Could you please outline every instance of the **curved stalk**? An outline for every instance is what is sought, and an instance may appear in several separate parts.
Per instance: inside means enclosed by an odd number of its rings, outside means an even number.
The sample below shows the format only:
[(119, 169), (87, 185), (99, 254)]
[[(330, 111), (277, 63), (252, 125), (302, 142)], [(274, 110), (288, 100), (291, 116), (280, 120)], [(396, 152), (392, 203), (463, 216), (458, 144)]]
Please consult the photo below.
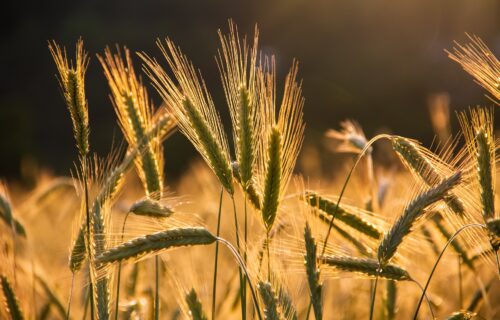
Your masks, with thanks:
[(66, 315), (66, 320), (69, 320), (70, 318), (70, 312), (72, 300), (73, 293), (74, 283), (75, 274), (73, 273), (72, 272), (71, 284), (69, 296), (68, 301), (68, 305)]
[(335, 216), (336, 215), (341, 201), (345, 191), (348, 183), (355, 169), (359, 163), (366, 152), (374, 142), (384, 138), (391, 139), (393, 136), (385, 134), (381, 134), (376, 136), (369, 141), (368, 141), (366, 145), (363, 149), (358, 156), (356, 161), (349, 171), (338, 198), (335, 210), (330, 221), (329, 227), (323, 243), (322, 253), (321, 253), (320, 257), (324, 256), (325, 251), (326, 249), (326, 245), (332, 229)]
[(373, 318), (374, 305), (375, 301), (376, 295), (377, 286), (379, 277), (377, 276), (375, 279), (375, 281), (371, 298), (370, 309), (369, 319), (372, 320)]
[[(118, 319), (119, 307), (120, 285), (121, 272), (122, 262), (120, 261), (118, 266), (117, 281), (116, 297), (115, 308), (115, 320), (117, 320)], [(121, 238), (121, 242), (123, 242), (124, 231), (125, 229), (127, 219), (130, 213), (130, 211), (126, 213), (122, 227)]]
[(419, 310), (425, 294), (434, 273), (439, 263), (447, 248), (458, 235), (464, 230), (471, 227), (479, 227), (487, 229), (487, 227), (483, 224), (476, 223), (474, 224), (469, 224), (462, 227), (455, 232), (450, 238), (440, 253), (433, 267), (426, 283), (423, 289), (423, 291), (416, 308), (416, 310), (414, 314), (413, 320), (416, 320), (418, 315)]
[[(239, 233), (238, 221), (237, 214), (236, 205), (234, 197), (232, 194), (231, 199), (232, 197), (233, 208), (234, 218), (235, 228), (235, 232), (237, 248), (238, 253), (241, 254), (240, 248)], [(246, 308), (244, 300), (243, 285), (244, 285), (242, 273), (241, 274), (241, 269), (239, 269), (240, 287), (240, 298), (241, 304), (242, 320), (246, 320)]]
[(241, 271), (242, 269), (248, 282), (249, 288), (251, 292), (252, 298), (257, 311), (257, 315), (259, 319), (259, 320), (263, 320), (259, 306), (258, 301), (256, 297), (255, 291), (253, 286), (247, 269), (243, 261), (243, 260), (237, 250), (231, 243), (224, 239), (219, 237), (217, 237), (217, 242), (221, 241), (220, 242), (226, 245), (226, 246), (231, 252), (237, 261)]
[[(217, 241), (216, 244), (214, 263), (214, 271), (213, 280), (212, 301), (212, 308), (211, 312), (212, 316), (211, 319), (215, 320), (216, 300), (217, 277), (218, 263), (218, 257), (219, 245)], [(224, 188), (221, 188), (218, 213), (217, 224), (216, 236), (219, 237), (220, 233), (221, 211), (222, 203)]]

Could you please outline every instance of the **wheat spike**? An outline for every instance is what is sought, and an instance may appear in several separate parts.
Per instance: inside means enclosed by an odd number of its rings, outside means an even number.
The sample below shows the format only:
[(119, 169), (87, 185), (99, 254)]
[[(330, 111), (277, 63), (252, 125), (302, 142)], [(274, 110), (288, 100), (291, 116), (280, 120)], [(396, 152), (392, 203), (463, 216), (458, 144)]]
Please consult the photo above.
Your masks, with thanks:
[(145, 63), (147, 73), (169, 110), (177, 120), (180, 130), (192, 143), (218, 178), (229, 194), (234, 193), (228, 144), (220, 119), (209, 93), (201, 77), (195, 70), (192, 64), (180, 50), (167, 38), (165, 47), (158, 39), (157, 43), (172, 71), (177, 83), (167, 74), (157, 61), (144, 54), (139, 54)]
[(7, 195), (6, 187), (0, 183), (0, 219), (4, 221), (4, 223), (12, 229), (15, 233), (25, 238), (26, 238), (26, 231), (22, 223), (14, 217), (13, 212), (12, 206), (9, 199)]
[(381, 266), (386, 265), (394, 255), (397, 249), (402, 242), (404, 237), (410, 233), (416, 221), (425, 214), (425, 209), (436, 202), (443, 199), (444, 196), (455, 186), (461, 182), (462, 174), (460, 170), (458, 172), (443, 180), (437, 185), (423, 192), (408, 204), (403, 212), (390, 229), (384, 236), (378, 248), (378, 259)]
[[(137, 147), (138, 143), (143, 140), (148, 131), (153, 125), (153, 109), (148, 97), (147, 91), (140, 80), (136, 76), (129, 50), (124, 47), (125, 58), (125, 62), (118, 48), (118, 53), (113, 55), (108, 47), (105, 51), (104, 57), (98, 56), (111, 89), (113, 100), (114, 108), (117, 114), (122, 131), (129, 145), (133, 148)], [(147, 195), (155, 194), (160, 194), (163, 190), (163, 150), (160, 137), (159, 135), (150, 140), (144, 148), (142, 155), (136, 158), (137, 170), (142, 181)]]
[(278, 303), (277, 299), (276, 294), (273, 289), (271, 284), (268, 282), (259, 281), (258, 288), (260, 295), (265, 307), (264, 312), (264, 316), (266, 320), (280, 320), (280, 315), (278, 311)]
[[(167, 116), (163, 116), (156, 121), (153, 127), (139, 144), (137, 148), (131, 149), (119, 165), (109, 170), (108, 174), (104, 181), (102, 186), (96, 198), (95, 204), (100, 204), (104, 207), (109, 206), (121, 188), (124, 177), (126, 173), (132, 166), (134, 160), (141, 152), (143, 147), (146, 146), (149, 139), (158, 135), (164, 136), (173, 129), (174, 123), (171, 118)], [(69, 265), (72, 272), (78, 271), (81, 267), (86, 256), (85, 237), (86, 224), (82, 223), (79, 230), (72, 247), (70, 253)]]
[(136, 215), (145, 216), (156, 218), (165, 218), (170, 216), (173, 214), (173, 210), (169, 207), (159, 202), (160, 201), (153, 200), (149, 198), (145, 198), (136, 202), (130, 207), (129, 211)]
[(106, 250), (97, 257), (97, 262), (105, 264), (116, 262), (129, 259), (138, 259), (150, 253), (156, 253), (160, 251), (175, 247), (199, 245), (207, 245), (216, 241), (216, 237), (212, 235), (209, 231), (204, 228), (193, 228), (180, 228), (167, 230), (154, 233), (132, 239), (115, 247)]
[(259, 103), (261, 107), (262, 134), (257, 155), (258, 170), (257, 179), (257, 185), (261, 188), (259, 192), (263, 194), (262, 207), (262, 216), (267, 229), (271, 228), (281, 201), (288, 186), (303, 139), (304, 126), (303, 119), (303, 109), (304, 99), (302, 98), (301, 85), (296, 81), (298, 66), (295, 62), (286, 78), (282, 102), (277, 121), (276, 117), (275, 86), (275, 72), (274, 59), (271, 64), (258, 70), (258, 81)]
[(493, 132), (493, 109), (479, 108), (469, 109), (469, 117), (466, 112), (460, 113), (459, 120), (466, 140), (466, 144), (469, 154), (474, 161), (477, 174), (478, 187), (480, 191), (481, 209), (481, 215), (488, 228), (491, 243), (496, 251), (500, 245), (500, 229), (498, 226), (499, 217), (495, 210), (495, 184), (496, 180), (495, 139)]
[[(401, 137), (395, 137), (391, 139), (392, 143), (393, 149), (396, 152), (402, 161), (409, 170), (417, 175), (430, 187), (440, 182), (443, 178), (439, 173), (428, 156), (431, 152), (425, 149), (414, 141)], [(462, 216), (465, 212), (465, 208), (463, 203), (454, 193), (450, 193), (445, 195), (444, 199), (449, 208), (454, 212)]]
[(106, 208), (103, 208), (100, 203), (96, 201), (92, 209), (93, 215), (91, 222), (91, 251), (92, 257), (91, 272), (95, 282), (93, 287), (94, 291), (94, 302), (97, 307), (96, 311), (98, 319), (109, 319), (110, 313), (110, 289), (109, 287), (110, 277), (108, 273), (101, 277), (97, 277), (97, 271), (101, 267), (100, 263), (96, 261), (96, 257), (100, 256), (105, 251), (106, 247), (107, 222), (109, 219), (109, 215)]
[(197, 296), (196, 292), (193, 287), (193, 289), (187, 294), (186, 293), (185, 299), (188, 306), (189, 310), (190, 317), (194, 320), (206, 320), (208, 319), (203, 311), (201, 302), (200, 301)]
[(468, 320), (473, 319), (476, 315), (477, 314), (472, 312), (466, 311), (457, 311), (459, 312), (455, 312), (446, 318), (448, 320)]
[(317, 260), (317, 247), (314, 239), (311, 233), (311, 230), (307, 222), (304, 232), (305, 247), (306, 251), (304, 256), (307, 276), (310, 292), (310, 297), (316, 320), (322, 320), (322, 285), (320, 281), (319, 269), (316, 264)]
[(21, 308), (19, 302), (19, 300), (14, 291), (9, 281), (5, 275), (0, 275), (0, 281), (4, 297), (4, 301), (7, 312), (13, 320), (23, 320), (24, 316)]
[(65, 49), (61, 49), (55, 41), (49, 44), (49, 49), (55, 62), (59, 75), (59, 82), (72, 120), (75, 139), (81, 157), (87, 156), (89, 149), (89, 138), (88, 107), (85, 92), (85, 75), (89, 60), (87, 54), (83, 48), (83, 42), (80, 38), (76, 45), (76, 61), (74, 67), (72, 62), (68, 62)]
[(371, 277), (379, 277), (391, 280), (400, 281), (411, 280), (411, 278), (407, 271), (401, 267), (393, 264), (388, 264), (384, 266), (379, 266), (379, 262), (377, 260), (368, 258), (358, 258), (347, 256), (335, 256), (325, 255), (319, 260), (324, 264), (328, 266), (333, 267), (342, 271), (362, 274)]
[(306, 191), (304, 194), (304, 199), (309, 206), (316, 208), (328, 215), (326, 218), (331, 219), (332, 217), (341, 221), (347, 225), (368, 236), (375, 239), (379, 239), (382, 235), (382, 233), (376, 226), (357, 215), (348, 211), (341, 207), (337, 207), (336, 203), (312, 191)]
[(281, 153), (282, 149), (281, 142), (281, 134), (275, 126), (271, 132), (268, 148), (268, 161), (266, 167), (266, 177), (264, 185), (262, 211), (262, 217), (265, 225), (268, 230), (272, 228), (278, 209), (280, 197), (280, 185), (282, 181), (281, 176), (282, 173), (281, 168)]
[(236, 156), (237, 161), (239, 165), (239, 171), (240, 181), (244, 190), (246, 191), (252, 179), (255, 169), (255, 161), (259, 129), (258, 131), (259, 122), (256, 85), (256, 66), (258, 39), (258, 31), (256, 27), (252, 46), (248, 45), (246, 37), (240, 39), (236, 25), (231, 21), (229, 21), (229, 34), (225, 35), (219, 30), (219, 37), (221, 45), (221, 49), (218, 54), (217, 61), (227, 102), (229, 107), (231, 118)]
[(467, 35), (471, 42), (464, 45), (455, 42), (456, 46), (452, 52), (447, 51), (449, 58), (460, 64), (464, 70), (474, 77), (476, 82), (492, 94), (498, 105), (500, 102), (500, 62), (486, 45), (479, 37), (472, 35)]

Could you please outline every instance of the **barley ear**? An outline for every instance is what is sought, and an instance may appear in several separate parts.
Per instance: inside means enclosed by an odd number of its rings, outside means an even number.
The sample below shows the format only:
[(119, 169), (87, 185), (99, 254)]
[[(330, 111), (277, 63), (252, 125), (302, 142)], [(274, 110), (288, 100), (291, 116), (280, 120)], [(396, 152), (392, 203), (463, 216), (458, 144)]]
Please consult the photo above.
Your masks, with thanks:
[(377, 239), (381, 238), (382, 234), (378, 227), (362, 218), (360, 216), (350, 212), (342, 207), (337, 207), (336, 203), (312, 191), (306, 191), (303, 197), (307, 204), (314, 208), (320, 209), (320, 217), (323, 212), (328, 216), (323, 218), (329, 219), (333, 218), (343, 222), (343, 223), (360, 232), (372, 238)]
[(281, 167), (282, 148), (281, 143), (281, 135), (276, 126), (272, 128), (270, 135), (268, 148), (267, 151), (268, 155), (268, 159), (266, 167), (263, 202), (262, 207), (262, 217), (267, 230), (271, 229), (275, 219), (279, 205), (281, 186), (280, 186), (282, 177), (281, 176), (282, 172)]
[(347, 256), (338, 256), (326, 255), (319, 259), (325, 265), (346, 272), (355, 273), (374, 278), (377, 277), (384, 278), (389, 280), (402, 281), (411, 280), (409, 273), (403, 268), (397, 265), (391, 264), (387, 264), (384, 266), (380, 266), (377, 260), (369, 258), (358, 258)]
[[(417, 144), (417, 143), (402, 137), (395, 137), (391, 138), (393, 149), (398, 155), (406, 167), (412, 172), (419, 176), (429, 187), (433, 186), (441, 181), (443, 177), (439, 174), (437, 169), (429, 158), (428, 154), (430, 151), (425, 149)], [(464, 215), (465, 211), (464, 203), (454, 194), (450, 192), (444, 198), (447, 205), (453, 212), (462, 216)]]
[(500, 62), (486, 45), (479, 37), (472, 35), (466, 35), (469, 37), (470, 43), (462, 45), (456, 42), (452, 52), (447, 51), (449, 58), (460, 64), (464, 70), (474, 77), (475, 81), (493, 95), (493, 101), (500, 105)]
[(384, 236), (378, 247), (378, 259), (382, 267), (387, 264), (395, 254), (403, 239), (407, 235), (412, 231), (413, 226), (419, 218), (421, 218), (425, 213), (425, 209), (436, 202), (443, 199), (443, 198), (452, 188), (460, 183), (462, 178), (462, 172), (458, 171), (437, 185), (421, 193), (407, 205), (405, 209), (390, 229)]
[(107, 264), (129, 259), (139, 259), (144, 256), (150, 254), (157, 254), (162, 251), (171, 248), (184, 246), (205, 245), (211, 244), (218, 239), (204, 228), (194, 227), (188, 227), (186, 228), (179, 228), (162, 231), (132, 239), (117, 246), (106, 250), (97, 257), (96, 261), (103, 264)]
[[(111, 89), (114, 107), (123, 133), (130, 147), (135, 148), (144, 138), (153, 125), (153, 109), (148, 97), (147, 90), (135, 73), (129, 50), (125, 47), (125, 62), (120, 51), (116, 54), (112, 54), (108, 47), (105, 51), (104, 57), (98, 56)], [(159, 135), (151, 139), (144, 147), (144, 151), (136, 160), (137, 170), (142, 181), (147, 195), (154, 194), (160, 195), (163, 190), (163, 151)]]
[(219, 180), (224, 187), (230, 194), (234, 193), (232, 178), (231, 165), (226, 156), (222, 148), (215, 137), (210, 128), (204, 120), (202, 115), (189, 99), (185, 99), (183, 103), (185, 111), (188, 116), (194, 130), (200, 142), (203, 147), (203, 151), (211, 166)]
[(13, 320), (23, 320), (24, 316), (19, 303), (19, 300), (14, 291), (9, 281), (5, 275), (0, 275), (1, 285), (4, 297), (4, 301), (6, 310)]
[(2, 188), (0, 186), (0, 219), (3, 220), (5, 224), (11, 228), (17, 234), (25, 238), (26, 238), (26, 231), (23, 225), (20, 221), (15, 218), (13, 214), (13, 210), (10, 202), (7, 196), (2, 192), (1, 193)]
[(473, 319), (476, 315), (477, 314), (472, 312), (466, 311), (457, 311), (459, 312), (455, 312), (446, 318), (448, 320), (468, 320)]
[(307, 222), (304, 232), (304, 235), (306, 254), (304, 255), (306, 271), (310, 292), (310, 297), (316, 320), (322, 320), (322, 285), (320, 282), (320, 272), (317, 266), (317, 246), (311, 232), (310, 226)]
[(202, 305), (200, 300), (199, 300), (195, 290), (192, 288), (190, 292), (185, 296), (185, 300), (188, 306), (189, 310), (190, 317), (194, 320), (206, 320), (208, 319), (203, 311)]
[(49, 43), (49, 48), (59, 73), (59, 80), (63, 95), (73, 123), (73, 129), (77, 147), (81, 157), (85, 157), (89, 152), (89, 136), (88, 107), (85, 92), (85, 75), (89, 60), (87, 54), (83, 48), (83, 41), (79, 39), (76, 46), (76, 60), (75, 64), (68, 62), (65, 49), (61, 49), (55, 41)]
[(260, 281), (258, 285), (258, 289), (262, 300), (264, 304), (264, 318), (267, 320), (280, 320), (280, 315), (278, 311), (278, 304), (276, 294), (273, 289), (270, 283), (266, 282)]
[(173, 210), (169, 207), (159, 202), (160, 201), (153, 200), (149, 198), (145, 198), (136, 202), (130, 207), (129, 211), (136, 215), (145, 216), (156, 218), (165, 218), (170, 216), (173, 214)]

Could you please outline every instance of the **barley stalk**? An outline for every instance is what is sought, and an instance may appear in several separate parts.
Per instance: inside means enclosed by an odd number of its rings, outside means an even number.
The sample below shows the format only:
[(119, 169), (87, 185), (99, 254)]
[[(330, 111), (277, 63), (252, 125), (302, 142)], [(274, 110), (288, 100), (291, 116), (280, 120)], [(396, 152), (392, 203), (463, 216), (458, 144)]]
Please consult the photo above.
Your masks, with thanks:
[(401, 281), (412, 280), (408, 272), (400, 266), (392, 264), (387, 264), (383, 266), (379, 266), (379, 260), (367, 258), (358, 258), (347, 256), (336, 256), (326, 255), (320, 258), (321, 263), (342, 271), (362, 274), (371, 277), (381, 277), (390, 280)]
[[(455, 251), (459, 254), (462, 260), (465, 264), (471, 271), (475, 271), (474, 265), (472, 261), (468, 258), (468, 254), (467, 253), (464, 249), (458, 242), (459, 241), (452, 241), (451, 245)], [(432, 220), (434, 224), (443, 237), (448, 241), (451, 237), (451, 233), (447, 230), (442, 221), (443, 220), (439, 213), (435, 213), (433, 216)]]
[(425, 214), (425, 209), (436, 202), (443, 199), (444, 196), (455, 186), (461, 182), (462, 174), (460, 171), (443, 180), (437, 185), (421, 193), (413, 200), (408, 204), (403, 212), (390, 229), (384, 236), (378, 248), (378, 259), (382, 267), (389, 262), (402, 242), (404, 237), (410, 233), (416, 221)]

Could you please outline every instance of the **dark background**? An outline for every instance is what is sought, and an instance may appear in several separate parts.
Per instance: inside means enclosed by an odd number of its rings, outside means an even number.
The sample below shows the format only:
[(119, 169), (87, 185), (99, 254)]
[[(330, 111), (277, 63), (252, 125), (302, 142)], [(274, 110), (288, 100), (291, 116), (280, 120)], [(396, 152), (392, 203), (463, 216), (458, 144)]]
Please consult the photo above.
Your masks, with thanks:
[[(379, 0), (313, 1), (309, 0), (267, 1), (128, 1), (17, 1), (2, 5), (2, 27), (0, 83), (0, 178), (17, 179), (25, 177), (33, 167), (50, 168), (55, 174), (67, 174), (76, 156), (70, 121), (55, 75), (56, 69), (47, 48), (47, 40), (54, 39), (73, 54), (75, 42), (81, 35), (92, 58), (87, 75), (86, 88), (90, 111), (91, 133), (91, 148), (103, 156), (109, 151), (113, 140), (120, 141), (121, 137), (108, 95), (108, 88), (95, 54), (101, 53), (106, 45), (125, 44), (134, 51), (142, 50), (160, 58), (154, 39), (170, 36), (202, 71), (218, 107), (227, 122), (228, 117), (214, 57), (218, 46), (217, 29), (227, 30), (227, 18), (233, 18), (243, 33), (251, 34), (255, 23), (260, 27), (262, 49), (277, 56), (279, 79), (281, 83), (294, 57), (300, 61), (300, 77), (304, 79), (306, 131), (306, 143), (315, 144), (326, 128), (335, 127), (346, 117), (360, 121), (369, 137), (381, 126), (389, 127), (394, 133), (415, 138), (429, 144), (433, 137), (426, 100), (430, 94), (444, 91), (450, 93), (452, 110), (460, 110), (475, 104), (491, 105), (485, 94), (459, 66), (449, 60), (442, 49), (453, 47), (453, 41), (466, 42), (465, 31), (480, 36), (498, 56), (500, 49), (500, 2), (495, 0)], [(187, 141), (177, 133), (166, 145), (167, 176), (178, 177), (195, 153)], [(159, 104), (158, 95), (151, 88), (150, 94)]]

